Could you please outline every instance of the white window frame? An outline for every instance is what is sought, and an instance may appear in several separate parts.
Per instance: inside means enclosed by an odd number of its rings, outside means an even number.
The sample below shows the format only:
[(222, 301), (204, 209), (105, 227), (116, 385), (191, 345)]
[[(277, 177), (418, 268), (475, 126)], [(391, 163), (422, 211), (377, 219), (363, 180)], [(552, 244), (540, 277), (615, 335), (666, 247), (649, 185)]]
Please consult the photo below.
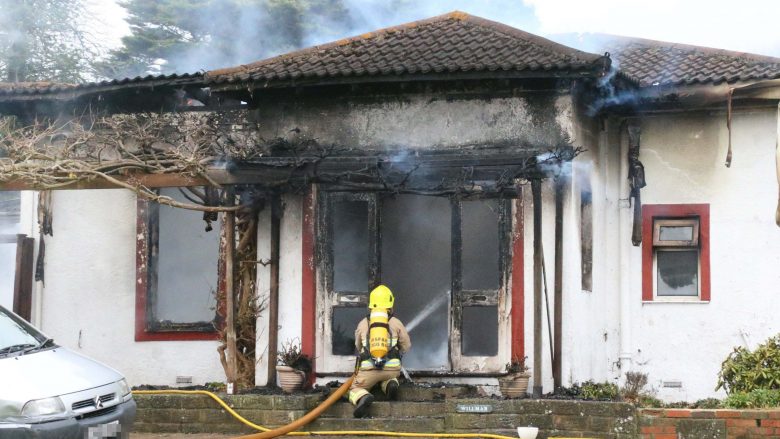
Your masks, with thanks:
[[(683, 218), (653, 218), (653, 240), (652, 244), (653, 268), (653, 301), (658, 302), (687, 302), (702, 303), (701, 290), (702, 285), (701, 268), (700, 224), (700, 219), (697, 217), (687, 217)], [(670, 252), (677, 251), (690, 251), (695, 249), (697, 260), (697, 295), (659, 295), (658, 292), (659, 283), (658, 279), (659, 275), (658, 270), (658, 251)], [(660, 241), (660, 229), (665, 226), (689, 226), (693, 227), (693, 240), (689, 241)]]

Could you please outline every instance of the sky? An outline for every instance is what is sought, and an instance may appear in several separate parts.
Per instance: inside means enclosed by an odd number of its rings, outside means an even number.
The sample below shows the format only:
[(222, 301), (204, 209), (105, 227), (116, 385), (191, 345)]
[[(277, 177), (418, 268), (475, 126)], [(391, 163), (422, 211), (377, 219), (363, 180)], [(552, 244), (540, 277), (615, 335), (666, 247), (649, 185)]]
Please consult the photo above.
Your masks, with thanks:
[[(626, 0), (419, 0), (410, 3), (411, 7), (389, 14), (377, 14), (375, 6), (387, 0), (344, 0), (351, 14), (358, 18), (353, 28), (342, 30), (341, 38), (389, 26), (442, 14), (454, 10), (459, 10), (503, 23), (556, 40), (561, 34), (582, 33), (604, 33), (713, 47), (780, 57), (780, 0), (655, 0), (651, 1)], [(124, 10), (113, 0), (87, 0), (94, 15), (93, 32), (111, 47), (119, 46), (121, 36), (130, 32), (124, 20)], [(306, 40), (308, 45), (325, 43), (333, 39), (331, 34), (325, 42), (315, 34)]]

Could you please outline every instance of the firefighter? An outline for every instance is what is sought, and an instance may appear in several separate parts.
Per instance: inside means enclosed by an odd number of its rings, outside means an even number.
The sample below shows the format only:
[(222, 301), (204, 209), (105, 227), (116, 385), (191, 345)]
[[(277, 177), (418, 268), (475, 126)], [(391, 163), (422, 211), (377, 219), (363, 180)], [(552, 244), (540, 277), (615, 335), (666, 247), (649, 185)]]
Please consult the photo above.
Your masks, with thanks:
[(398, 378), (401, 368), (401, 358), (412, 346), (407, 330), (399, 319), (393, 316), (394, 296), (390, 289), (384, 285), (380, 285), (371, 291), (369, 298), (369, 315), (358, 324), (355, 334), (355, 341), (358, 355), (357, 362), (357, 373), (349, 392), (349, 400), (355, 407), (353, 416), (360, 418), (367, 415), (368, 408), (374, 399), (370, 391), (375, 385), (380, 384), (381, 389), (388, 399), (395, 399), (399, 385)]

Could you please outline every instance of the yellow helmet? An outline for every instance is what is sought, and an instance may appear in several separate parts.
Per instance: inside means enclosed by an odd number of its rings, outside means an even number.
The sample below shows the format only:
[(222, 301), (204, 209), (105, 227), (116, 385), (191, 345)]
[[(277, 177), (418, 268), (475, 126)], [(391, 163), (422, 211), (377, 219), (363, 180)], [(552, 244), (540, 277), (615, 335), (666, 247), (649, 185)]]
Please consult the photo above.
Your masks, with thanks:
[(392, 292), (389, 288), (384, 285), (379, 285), (371, 291), (369, 299), (369, 309), (379, 308), (388, 309), (393, 308), (394, 302), (394, 297)]

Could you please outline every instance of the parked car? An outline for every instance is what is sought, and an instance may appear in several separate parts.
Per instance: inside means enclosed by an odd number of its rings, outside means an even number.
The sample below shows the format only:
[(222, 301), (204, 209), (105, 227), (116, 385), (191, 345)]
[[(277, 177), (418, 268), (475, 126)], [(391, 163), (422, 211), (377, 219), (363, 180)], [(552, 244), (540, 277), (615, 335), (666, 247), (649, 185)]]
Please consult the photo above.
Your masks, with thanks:
[(58, 345), (17, 315), (0, 306), (0, 438), (76, 438), (128, 437), (136, 412), (136, 406), (129, 387), (124, 377), (114, 369)]

